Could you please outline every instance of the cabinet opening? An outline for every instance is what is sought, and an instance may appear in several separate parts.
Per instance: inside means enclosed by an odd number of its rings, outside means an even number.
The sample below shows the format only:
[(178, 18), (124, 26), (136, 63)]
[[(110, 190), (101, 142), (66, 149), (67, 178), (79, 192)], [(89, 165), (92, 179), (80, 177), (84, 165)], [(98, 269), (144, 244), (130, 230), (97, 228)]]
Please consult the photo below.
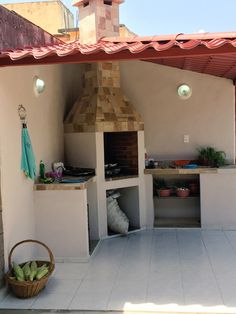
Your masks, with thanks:
[(172, 175), (154, 176), (153, 179), (154, 205), (155, 218), (154, 227), (201, 227), (200, 195), (200, 186), (199, 175), (187, 175)]
[[(119, 209), (124, 213), (128, 220), (128, 232), (140, 229), (140, 224), (139, 201), (139, 195), (138, 186), (133, 187), (129, 187), (112, 190), (107, 190), (107, 213), (108, 235), (113, 235), (123, 233), (116, 230), (116, 224), (122, 223), (121, 230), (125, 230), (126, 226), (125, 224), (126, 220), (125, 218), (121, 218), (119, 213), (113, 214), (117, 211), (117, 204), (118, 206), (118, 213)], [(115, 202), (111, 199), (114, 195)], [(112, 224), (108, 223), (110, 222), (110, 217), (112, 220)], [(113, 228), (115, 223), (115, 230)]]

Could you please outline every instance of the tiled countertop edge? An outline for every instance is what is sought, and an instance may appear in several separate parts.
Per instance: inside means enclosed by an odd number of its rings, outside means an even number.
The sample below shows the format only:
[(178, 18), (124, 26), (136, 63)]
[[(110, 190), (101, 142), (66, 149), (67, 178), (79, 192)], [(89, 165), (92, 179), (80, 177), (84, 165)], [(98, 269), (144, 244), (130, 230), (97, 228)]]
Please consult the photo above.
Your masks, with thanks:
[(96, 180), (96, 176), (94, 176), (87, 179), (86, 182), (80, 183), (54, 183), (48, 184), (38, 183), (34, 184), (34, 190), (36, 191), (55, 190), (82, 190), (87, 188), (89, 183), (95, 182)]

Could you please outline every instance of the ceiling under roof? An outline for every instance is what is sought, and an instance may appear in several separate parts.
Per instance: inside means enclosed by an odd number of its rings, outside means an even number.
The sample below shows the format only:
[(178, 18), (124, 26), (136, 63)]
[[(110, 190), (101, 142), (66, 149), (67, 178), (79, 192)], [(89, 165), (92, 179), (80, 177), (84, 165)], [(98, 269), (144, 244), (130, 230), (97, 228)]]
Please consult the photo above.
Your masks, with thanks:
[(77, 41), (70, 43), (65, 43), (49, 45), (41, 47), (30, 47), (22, 49), (9, 50), (0, 52), (0, 66), (30, 65), (37, 64), (68, 63), (77, 63), (118, 60), (143, 60), (178, 68), (221, 77), (236, 80), (236, 32), (228, 32), (226, 33), (209, 33), (184, 35), (184, 34), (143, 37), (138, 36), (126, 38), (102, 38), (98, 43), (89, 45), (82, 45)]

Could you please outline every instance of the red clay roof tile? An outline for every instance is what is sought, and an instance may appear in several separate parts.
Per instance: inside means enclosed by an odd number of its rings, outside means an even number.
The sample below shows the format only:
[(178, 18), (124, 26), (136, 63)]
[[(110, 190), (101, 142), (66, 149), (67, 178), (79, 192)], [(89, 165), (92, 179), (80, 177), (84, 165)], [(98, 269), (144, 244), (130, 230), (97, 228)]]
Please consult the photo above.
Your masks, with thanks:
[(236, 32), (228, 32), (226, 33), (215, 33), (193, 34), (188, 35), (184, 34), (165, 35), (161, 36), (143, 37), (136, 36), (127, 38), (102, 38), (98, 43), (89, 45), (82, 45), (77, 41), (70, 43), (55, 44), (37, 48), (31, 47), (24, 49), (2, 51), (0, 54), (0, 66), (23, 64), (70, 63), (75, 63), (92, 62), (110, 60), (123, 60), (138, 59), (198, 72), (205, 73), (232, 79), (236, 79)]

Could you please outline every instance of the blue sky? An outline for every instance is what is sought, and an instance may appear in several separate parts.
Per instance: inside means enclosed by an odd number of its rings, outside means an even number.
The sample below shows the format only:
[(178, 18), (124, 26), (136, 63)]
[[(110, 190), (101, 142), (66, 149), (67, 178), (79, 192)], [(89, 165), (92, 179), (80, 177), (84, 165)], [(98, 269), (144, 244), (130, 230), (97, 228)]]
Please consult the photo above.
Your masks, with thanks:
[[(132, 31), (139, 35), (153, 35), (179, 33), (195, 33), (201, 30), (208, 32), (231, 31), (236, 31), (236, 0), (126, 0), (120, 7), (120, 23), (124, 24)], [(65, 5), (75, 14), (75, 10), (71, 5), (71, 0), (62, 0)], [(32, 1), (33, 0), (0, 0), (0, 3)]]
[(131, 30), (140, 35), (152, 35), (178, 33), (194, 33), (200, 30), (204, 30), (208, 32), (227, 31), (236, 31), (236, 0), (127, 0), (121, 5), (120, 14), (120, 21), (128, 26)]

